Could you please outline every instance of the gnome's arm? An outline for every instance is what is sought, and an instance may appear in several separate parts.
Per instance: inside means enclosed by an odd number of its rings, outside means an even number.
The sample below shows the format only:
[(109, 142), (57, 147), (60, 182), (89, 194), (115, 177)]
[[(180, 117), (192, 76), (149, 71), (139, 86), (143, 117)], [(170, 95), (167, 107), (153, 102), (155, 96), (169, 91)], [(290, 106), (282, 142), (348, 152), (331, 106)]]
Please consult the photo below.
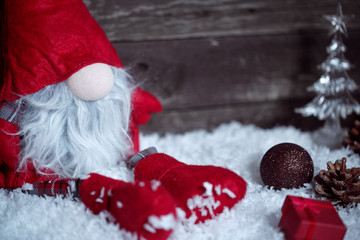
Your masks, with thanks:
[(19, 147), (20, 138), (18, 134), (18, 126), (14, 124), (3, 119), (0, 119), (0, 159), (0, 188), (16, 188), (20, 187), (25, 183), (35, 182), (40, 181), (48, 180), (54, 178), (54, 176), (44, 175), (39, 175), (34, 168), (30, 161), (26, 167), (26, 171), (22, 170), (18, 171), (20, 145)]
[(162, 111), (162, 106), (158, 99), (154, 96), (146, 91), (140, 88), (136, 88), (132, 95), (132, 107), (130, 127), (130, 134), (133, 141), (133, 149), (135, 153), (139, 151), (139, 125), (143, 125), (147, 123), (150, 119), (151, 113), (156, 113)]
[[(18, 164), (18, 159), (19, 147), (17, 143), (19, 142), (19, 136), (15, 135), (18, 131), (18, 127), (15, 125), (0, 118), (0, 143), (1, 141), (0, 148), (0, 188), (4, 188), (8, 184), (9, 180), (5, 179), (8, 174), (15, 171)], [(9, 133), (12, 134), (13, 135), (9, 135)]]

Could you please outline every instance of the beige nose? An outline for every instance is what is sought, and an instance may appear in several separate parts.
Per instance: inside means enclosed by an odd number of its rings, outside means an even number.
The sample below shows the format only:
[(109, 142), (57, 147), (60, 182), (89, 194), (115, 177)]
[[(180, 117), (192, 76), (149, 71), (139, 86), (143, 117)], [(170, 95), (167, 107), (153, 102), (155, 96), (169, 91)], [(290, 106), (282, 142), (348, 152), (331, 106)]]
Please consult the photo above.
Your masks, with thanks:
[(113, 87), (114, 83), (114, 76), (110, 66), (105, 64), (100, 63), (96, 63), (87, 66), (81, 69), (69, 77), (67, 81), (67, 85), (72, 93), (79, 98), (86, 101), (94, 101), (102, 98), (106, 96), (110, 92)]

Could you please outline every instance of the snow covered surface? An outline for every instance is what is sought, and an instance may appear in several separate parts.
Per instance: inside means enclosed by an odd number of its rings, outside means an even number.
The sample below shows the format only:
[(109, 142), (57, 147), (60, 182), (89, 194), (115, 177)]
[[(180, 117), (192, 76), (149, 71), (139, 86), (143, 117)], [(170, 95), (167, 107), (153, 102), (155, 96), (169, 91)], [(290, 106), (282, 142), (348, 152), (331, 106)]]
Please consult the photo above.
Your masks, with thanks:
[[(313, 158), (316, 175), (321, 169), (326, 169), (326, 162), (346, 157), (348, 167), (360, 166), (360, 158), (344, 148), (330, 151), (327, 147), (315, 144), (311, 133), (305, 133), (291, 127), (279, 127), (268, 130), (261, 129), (251, 125), (242, 125), (238, 123), (223, 124), (211, 132), (202, 130), (190, 132), (185, 134), (169, 134), (162, 137), (156, 134), (141, 136), (142, 148), (154, 146), (161, 152), (167, 153), (181, 161), (190, 164), (223, 166), (232, 170), (244, 178), (248, 185), (246, 197), (232, 209), (202, 224), (195, 225), (187, 221), (180, 222), (169, 239), (174, 240), (194, 239), (198, 240), (259, 239), (284, 239), (284, 236), (277, 226), (281, 216), (281, 207), (287, 194), (303, 197), (316, 198), (310, 183), (303, 188), (277, 191), (268, 188), (263, 185), (259, 171), (260, 162), (265, 152), (273, 145), (284, 142), (292, 142), (304, 147)], [(60, 198), (41, 198), (24, 194), (19, 191), (9, 192), (0, 189), (0, 239), (74, 239), (78, 240), (103, 239), (135, 239), (131, 234), (119, 229), (117, 225), (106, 223), (106, 212), (95, 216), (79, 202)], [(338, 208), (338, 212), (348, 229), (344, 239), (360, 239), (360, 206), (349, 208)], [(116, 168), (101, 173), (116, 178), (131, 181), (133, 177), (132, 173), (123, 164)]]

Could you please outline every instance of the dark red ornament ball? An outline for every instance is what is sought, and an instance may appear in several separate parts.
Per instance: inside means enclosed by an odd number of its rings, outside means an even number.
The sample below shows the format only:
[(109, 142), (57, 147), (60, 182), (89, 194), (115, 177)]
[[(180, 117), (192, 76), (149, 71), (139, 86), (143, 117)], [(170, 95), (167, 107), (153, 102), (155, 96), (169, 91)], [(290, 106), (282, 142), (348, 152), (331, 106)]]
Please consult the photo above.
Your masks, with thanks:
[(297, 188), (302, 187), (304, 183), (308, 183), (312, 181), (314, 169), (313, 162), (310, 156), (306, 150), (298, 145), (291, 143), (281, 143), (274, 146), (267, 151), (263, 157), (260, 167), (260, 171), (261, 177), (265, 185), (272, 186), (277, 190), (284, 188), (290, 189), (291, 188)]

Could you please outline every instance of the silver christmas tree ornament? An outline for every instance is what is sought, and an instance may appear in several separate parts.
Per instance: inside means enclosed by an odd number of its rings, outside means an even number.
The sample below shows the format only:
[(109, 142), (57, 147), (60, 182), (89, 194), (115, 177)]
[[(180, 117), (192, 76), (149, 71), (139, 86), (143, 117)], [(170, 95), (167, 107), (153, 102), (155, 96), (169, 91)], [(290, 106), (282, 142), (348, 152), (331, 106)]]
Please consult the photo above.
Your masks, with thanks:
[(316, 97), (309, 103), (301, 108), (295, 109), (295, 112), (299, 113), (306, 117), (310, 116), (314, 116), (321, 120), (325, 120), (324, 127), (316, 133), (316, 139), (320, 142), (332, 148), (339, 146), (341, 142), (343, 133), (340, 123), (340, 117), (345, 118), (353, 112), (360, 114), (360, 104), (352, 97), (350, 92), (354, 91), (357, 87), (355, 82), (349, 76), (347, 72), (351, 67), (349, 62), (344, 55), (346, 48), (342, 40), (342, 36), (347, 36), (346, 22), (349, 18), (343, 15), (340, 3), (337, 8), (337, 14), (323, 16), (330, 22), (332, 27), (329, 33), (332, 37), (332, 41), (327, 48), (328, 57), (320, 66), (324, 74), (313, 85), (308, 88), (309, 91), (313, 91), (317, 93)]

